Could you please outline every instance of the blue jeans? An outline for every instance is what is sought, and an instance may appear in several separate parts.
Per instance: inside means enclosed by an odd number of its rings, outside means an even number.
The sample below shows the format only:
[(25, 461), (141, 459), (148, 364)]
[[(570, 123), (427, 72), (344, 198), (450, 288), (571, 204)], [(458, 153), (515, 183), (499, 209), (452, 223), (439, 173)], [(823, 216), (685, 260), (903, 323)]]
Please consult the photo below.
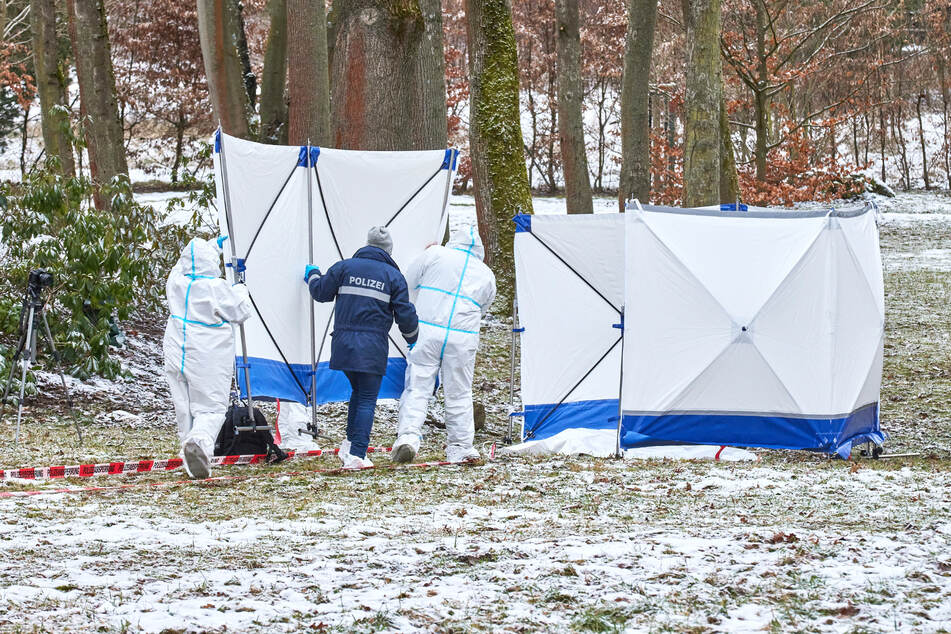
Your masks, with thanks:
[(377, 400), (383, 376), (384, 375), (346, 371), (345, 373), (352, 387), (352, 391), (349, 403), (346, 435), (351, 444), (350, 454), (364, 459), (369, 444)]

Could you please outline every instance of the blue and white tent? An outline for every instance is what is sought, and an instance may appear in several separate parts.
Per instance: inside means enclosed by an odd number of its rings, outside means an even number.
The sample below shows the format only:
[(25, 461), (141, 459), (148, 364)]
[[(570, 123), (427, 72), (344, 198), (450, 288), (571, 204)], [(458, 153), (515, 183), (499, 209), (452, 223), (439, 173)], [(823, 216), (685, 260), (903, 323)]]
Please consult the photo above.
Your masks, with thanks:
[[(322, 403), (349, 399), (350, 387), (343, 373), (328, 369), (334, 305), (313, 303), (303, 280), (304, 265), (312, 262), (325, 271), (335, 262), (349, 257), (365, 243), (368, 229), (376, 224), (389, 227), (394, 241), (393, 259), (404, 269), (431, 244), (441, 242), (448, 221), (447, 206), (458, 154), (456, 150), (397, 152), (352, 151), (303, 146), (281, 146), (260, 144), (219, 133), (215, 138), (215, 174), (221, 235), (228, 235), (244, 273), (255, 310), (245, 327), (251, 393), (254, 398), (277, 398), (304, 403)], [(389, 364), (379, 396), (394, 399), (401, 394), (404, 380), (406, 345), (395, 329), (390, 338)], [(240, 342), (236, 342), (239, 386), (245, 396), (245, 379)], [(225, 243), (226, 263), (232, 247)]]
[(632, 206), (624, 214), (519, 217), (515, 244), (518, 306), (522, 335), (523, 440), (580, 452), (605, 454), (609, 449), (676, 443), (805, 449), (848, 455), (854, 442), (883, 442), (878, 415), (884, 332), (884, 296), (878, 232), (873, 207), (807, 212), (753, 209), (744, 212)]

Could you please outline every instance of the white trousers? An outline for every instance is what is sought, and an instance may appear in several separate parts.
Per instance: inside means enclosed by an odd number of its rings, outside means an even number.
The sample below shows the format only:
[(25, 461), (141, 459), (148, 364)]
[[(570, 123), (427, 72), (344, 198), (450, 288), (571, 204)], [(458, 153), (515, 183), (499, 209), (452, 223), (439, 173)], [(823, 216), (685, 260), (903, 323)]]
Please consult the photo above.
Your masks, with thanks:
[(213, 456), (215, 441), (224, 422), (228, 404), (227, 392), (230, 385), (226, 384), (224, 390), (216, 389), (213, 396), (189, 383), (181, 372), (166, 370), (166, 376), (175, 410), (179, 437), (182, 444), (191, 438), (196, 441), (208, 457)]
[(404, 391), (400, 401), (398, 436), (411, 435), (421, 438), (430, 400), (433, 394), (438, 374), (444, 390), (446, 414), (445, 420), (448, 440), (447, 453), (453, 446), (465, 452), (472, 449), (474, 434), (472, 387), (475, 360), (479, 339), (477, 334), (450, 332), (448, 338), (444, 329), (421, 325), (419, 340), (409, 355)]

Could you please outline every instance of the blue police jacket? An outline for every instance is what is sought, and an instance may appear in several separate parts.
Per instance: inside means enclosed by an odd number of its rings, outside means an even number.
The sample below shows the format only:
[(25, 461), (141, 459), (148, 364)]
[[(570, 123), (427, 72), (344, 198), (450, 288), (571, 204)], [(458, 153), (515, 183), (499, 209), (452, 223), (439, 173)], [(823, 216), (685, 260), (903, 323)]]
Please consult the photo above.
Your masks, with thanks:
[(385, 375), (388, 353), (388, 334), (395, 319), (402, 334), (408, 343), (415, 343), (418, 335), (418, 318), (414, 307), (409, 298), (407, 284), (397, 265), (385, 251), (376, 247), (367, 246), (358, 250), (353, 257), (336, 263), (325, 274), (313, 273), (308, 281), (309, 291), (314, 300), (320, 302), (336, 301), (330, 364), (330, 369)]

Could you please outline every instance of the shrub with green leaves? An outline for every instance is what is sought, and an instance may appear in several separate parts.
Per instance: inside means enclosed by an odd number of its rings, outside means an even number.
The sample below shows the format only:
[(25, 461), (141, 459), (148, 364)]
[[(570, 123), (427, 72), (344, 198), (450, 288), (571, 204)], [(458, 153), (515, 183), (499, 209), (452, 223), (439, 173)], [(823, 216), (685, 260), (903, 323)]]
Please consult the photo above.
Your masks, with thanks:
[(13, 340), (30, 270), (43, 267), (55, 276), (53, 286), (48, 290), (50, 327), (70, 373), (83, 379), (95, 374), (112, 379), (121, 371), (118, 361), (109, 355), (111, 320), (126, 320), (136, 310), (153, 311), (160, 307), (169, 270), (176, 260), (191, 227), (167, 225), (153, 207), (136, 203), (127, 179), (116, 179), (107, 189), (111, 209), (98, 211), (91, 204), (93, 184), (84, 177), (65, 178), (50, 164), (46, 169), (34, 171), (21, 184), (4, 184), (0, 190), (8, 206), (0, 222), (0, 332), (9, 343)]

